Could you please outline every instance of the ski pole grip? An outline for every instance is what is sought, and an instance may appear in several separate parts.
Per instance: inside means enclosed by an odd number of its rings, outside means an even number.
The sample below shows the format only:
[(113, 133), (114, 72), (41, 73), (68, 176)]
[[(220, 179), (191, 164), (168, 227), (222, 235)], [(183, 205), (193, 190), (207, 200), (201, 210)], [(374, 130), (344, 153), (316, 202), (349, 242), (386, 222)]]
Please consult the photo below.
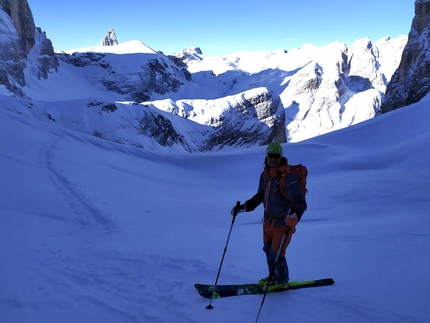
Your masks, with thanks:
[(235, 212), (236, 216), (239, 212), (241, 203), (239, 202), (241, 201), (237, 201)]
[(237, 201), (235, 208), (233, 218), (233, 222), (235, 218), (239, 212), (241, 202), (240, 204), (240, 201)]

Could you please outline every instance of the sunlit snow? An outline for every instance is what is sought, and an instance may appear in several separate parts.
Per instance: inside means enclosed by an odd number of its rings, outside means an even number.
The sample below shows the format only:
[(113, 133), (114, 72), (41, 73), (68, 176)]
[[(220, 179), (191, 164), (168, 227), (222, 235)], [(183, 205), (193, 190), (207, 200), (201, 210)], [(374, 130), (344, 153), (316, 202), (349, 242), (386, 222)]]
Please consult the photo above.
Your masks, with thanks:
[[(230, 210), (237, 200), (244, 201), (255, 193), (264, 156), (264, 147), (228, 150), (217, 153), (191, 154), (154, 146), (151, 151), (109, 142), (63, 126), (55, 122), (43, 123), (33, 116), (30, 103), (24, 111), (21, 100), (0, 97), (0, 176), (2, 183), (0, 195), (0, 212), (2, 219), (0, 230), (0, 316), (2, 322), (254, 322), (262, 299), (261, 295), (233, 297), (213, 301), (214, 310), (207, 310), (208, 299), (202, 299), (193, 287), (194, 283), (214, 283), (231, 223)], [(304, 215), (287, 253), (292, 281), (332, 277), (337, 282), (333, 286), (270, 294), (266, 299), (258, 322), (426, 322), (430, 316), (430, 279), (430, 219), (428, 215), (430, 184), (430, 135), (428, 128), (430, 96), (421, 102), (348, 128), (296, 144), (283, 144), (284, 150), (291, 163), (302, 163), (308, 167), (308, 210)], [(235, 222), (219, 279), (220, 284), (254, 282), (267, 275), (261, 235), (262, 207), (255, 211), (239, 215)]]

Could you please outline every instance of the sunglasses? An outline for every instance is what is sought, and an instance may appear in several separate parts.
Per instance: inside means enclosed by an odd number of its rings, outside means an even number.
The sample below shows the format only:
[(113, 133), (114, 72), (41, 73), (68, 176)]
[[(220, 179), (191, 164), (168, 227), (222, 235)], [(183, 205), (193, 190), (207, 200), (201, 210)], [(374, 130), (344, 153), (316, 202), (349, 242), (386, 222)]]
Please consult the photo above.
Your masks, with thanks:
[(278, 159), (282, 156), (279, 154), (269, 154), (266, 156), (270, 159)]

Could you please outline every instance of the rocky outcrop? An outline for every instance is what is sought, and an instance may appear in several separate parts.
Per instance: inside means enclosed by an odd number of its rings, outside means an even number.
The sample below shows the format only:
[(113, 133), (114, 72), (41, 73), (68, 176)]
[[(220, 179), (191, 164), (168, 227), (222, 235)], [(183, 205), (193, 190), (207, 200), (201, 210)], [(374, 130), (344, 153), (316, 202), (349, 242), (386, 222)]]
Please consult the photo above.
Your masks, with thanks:
[(415, 2), (415, 15), (412, 22), (412, 26), (408, 38), (408, 42), (405, 46), (399, 66), (387, 87), (386, 96), (381, 108), (383, 113), (391, 111), (419, 101), (430, 91), (430, 57), (429, 53), (430, 43), (430, 0), (419, 0)]
[(160, 114), (152, 111), (144, 111), (142, 117), (138, 120), (138, 124), (135, 128), (138, 135), (143, 135), (143, 136), (152, 138), (155, 142), (162, 146), (166, 147), (171, 147), (175, 145), (181, 146), (186, 151), (191, 152), (192, 150), (183, 135), (176, 130), (174, 125), (171, 120)]
[(168, 56), (176, 65), (181, 66), (187, 66), (187, 64), (191, 61), (201, 61), (203, 58), (203, 54), (200, 48), (194, 46), (186, 48), (182, 51)]
[[(162, 110), (181, 117), (188, 122), (192, 121), (202, 125), (200, 132), (185, 136), (194, 138), (191, 142), (202, 142), (196, 146), (198, 150), (203, 151), (217, 150), (227, 146), (239, 146), (250, 147), (257, 144), (263, 145), (273, 141), (286, 142), (285, 125), (285, 115), (278, 95), (264, 88), (258, 88), (224, 98), (212, 100), (203, 100), (195, 101), (191, 107), (188, 100), (179, 100), (175, 102), (168, 100), (151, 102), (151, 106), (155, 112)], [(178, 129), (184, 126), (178, 125)]]
[(50, 73), (58, 71), (59, 65), (58, 59), (54, 51), (52, 43), (46, 36), (46, 33), (41, 30), (38, 26), (36, 29), (36, 39), (38, 39), (37, 44), (39, 44), (39, 47), (34, 49), (38, 58), (38, 63), (36, 75), (37, 79), (47, 79)]
[(118, 41), (116, 37), (115, 31), (112, 29), (110, 30), (109, 30), (105, 38), (101, 41), (100, 46), (113, 46), (118, 45)]
[(0, 34), (3, 36), (0, 41), (0, 85), (4, 85), (6, 89), (15, 95), (22, 97), (27, 97), (22, 88), (26, 85), (25, 70), (28, 66), (27, 58), (34, 50), (37, 58), (35, 69), (37, 78), (47, 78), (49, 71), (57, 69), (59, 65), (51, 43), (40, 29), (35, 27), (32, 13), (26, 0), (18, 0), (14, 1), (4, 0), (0, 0)]
[(281, 106), (279, 97), (265, 89), (260, 92), (254, 91), (246, 92), (237, 96), (233, 104), (227, 109), (217, 118), (211, 118), (206, 124), (213, 126), (215, 131), (204, 143), (204, 150), (211, 150), (223, 148), (225, 146), (241, 146), (250, 147), (256, 144), (261, 145), (265, 145), (273, 141), (282, 142), (286, 142), (285, 125), (285, 115)]
[(200, 48), (198, 47), (192, 46), (194, 47), (189, 47), (178, 53), (171, 55), (166, 56), (174, 63), (174, 64), (180, 68), (185, 77), (187, 81), (192, 81), (192, 75), (187, 68), (190, 61), (201, 61), (203, 58), (203, 54)]
[(0, 29), (0, 33), (3, 37), (0, 43), (0, 85), (5, 85), (6, 89), (19, 96), (26, 97), (21, 88), (25, 83), (24, 70), (26, 66), (25, 60), (30, 50), (33, 46), (35, 42), (35, 30), (33, 18), (30, 10), (27, 1), (14, 1), (0, 0)]
[(6, 13), (11, 19), (16, 30), (18, 38), (15, 43), (14, 49), (17, 55), (21, 58), (25, 57), (30, 51), (33, 47), (35, 43), (35, 36), (36, 32), (32, 13), (28, 4), (27, 0), (19, 0), (15, 1), (5, 0), (0, 0), (0, 5)]

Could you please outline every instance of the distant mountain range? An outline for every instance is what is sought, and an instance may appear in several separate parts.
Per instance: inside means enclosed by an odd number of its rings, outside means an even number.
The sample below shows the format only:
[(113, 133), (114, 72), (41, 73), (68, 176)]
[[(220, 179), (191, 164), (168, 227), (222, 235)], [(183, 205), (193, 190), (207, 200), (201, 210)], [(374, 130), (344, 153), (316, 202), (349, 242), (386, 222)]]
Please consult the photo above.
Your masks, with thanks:
[[(415, 5), (419, 10), (413, 22), (410, 35), (380, 39), (373, 43), (369, 38), (358, 39), (348, 48), (345, 43), (335, 42), (319, 48), (309, 43), (298, 49), (263, 52), (239, 52), (220, 57), (206, 57), (198, 47), (188, 48), (179, 53), (167, 55), (138, 41), (118, 43), (115, 32), (110, 30), (100, 46), (55, 53), (50, 42), (40, 28), (35, 27), (30, 8), (26, 0), (10, 1), (0, 0), (0, 91), (2, 107), (43, 122), (55, 122), (65, 129), (83, 132), (108, 140), (147, 149), (162, 146), (190, 151), (210, 151), (230, 147), (262, 145), (274, 140), (285, 142), (299, 141), (358, 123), (390, 110), (417, 101), (428, 92), (427, 69), (423, 72), (426, 60), (421, 53), (426, 50), (429, 40), (425, 38), (429, 26), (423, 22), (429, 14), (429, 1), (416, 1)], [(409, 73), (413, 64), (420, 64), (416, 71), (427, 87), (415, 81)], [(420, 84), (419, 91), (415, 90), (410, 100), (407, 94), (412, 83), (416, 86)], [(392, 89), (385, 98), (387, 87)], [(392, 78), (396, 83), (389, 83)]]

